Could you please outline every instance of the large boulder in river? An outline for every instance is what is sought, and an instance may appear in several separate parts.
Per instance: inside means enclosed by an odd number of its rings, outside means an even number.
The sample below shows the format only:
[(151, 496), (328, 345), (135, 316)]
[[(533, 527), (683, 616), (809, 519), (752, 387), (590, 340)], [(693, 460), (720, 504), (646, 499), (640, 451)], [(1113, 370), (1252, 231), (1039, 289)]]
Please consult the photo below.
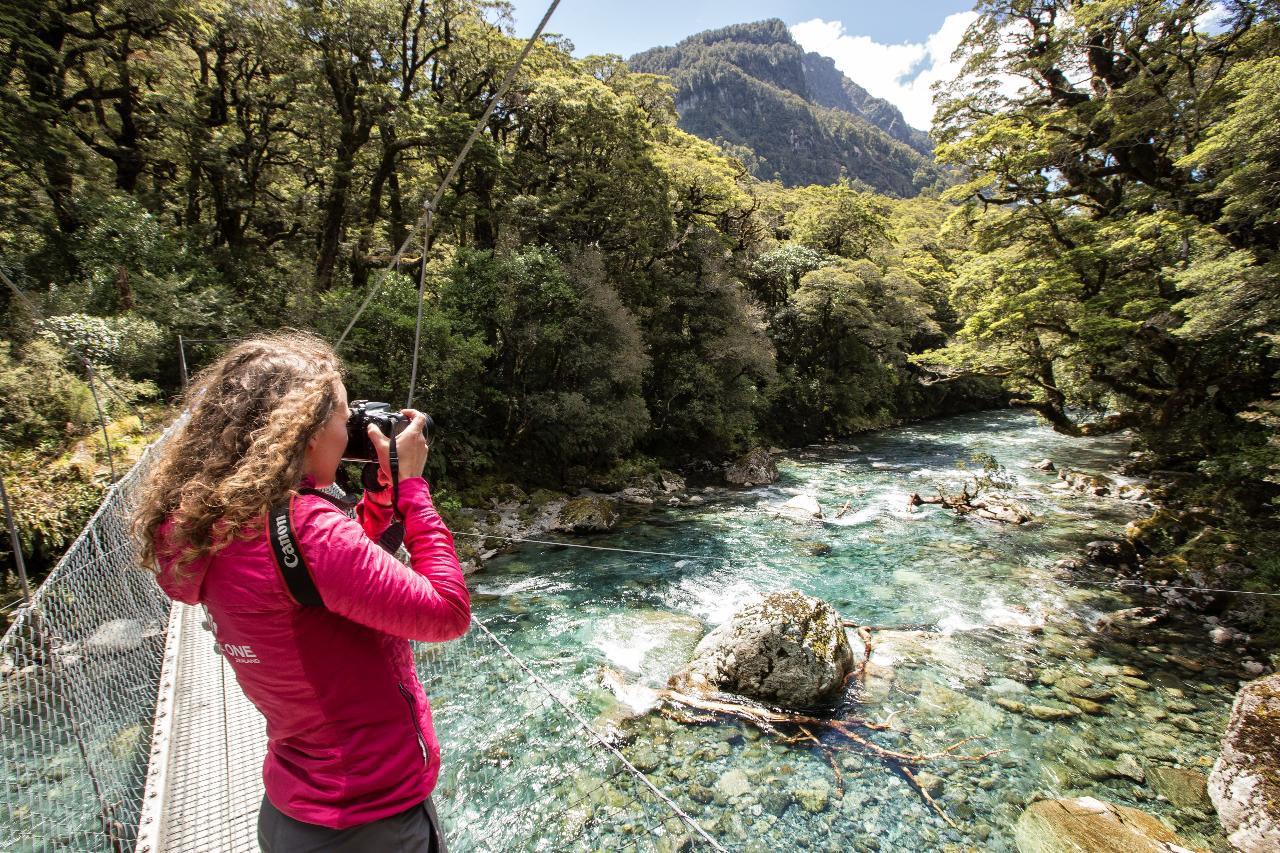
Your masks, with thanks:
[(748, 486), (774, 483), (778, 478), (779, 473), (771, 455), (766, 448), (755, 448), (737, 460), (726, 469), (725, 476), (726, 481), (733, 485)]
[(591, 496), (576, 499), (568, 502), (561, 508), (555, 529), (562, 532), (582, 533), (587, 532), (602, 532), (612, 529), (617, 519), (617, 513), (614, 507), (609, 501), (599, 497)]
[(1222, 746), (1222, 752), (1209, 777), (1209, 794), (1233, 847), (1246, 853), (1280, 850), (1280, 673), (1250, 682), (1237, 695)]
[(1042, 800), (1031, 804), (1018, 819), (1014, 832), (1019, 853), (1207, 853), (1203, 847), (1196, 847), (1181, 839), (1157, 818), (1133, 808), (1111, 804), (1089, 797), (1079, 797), (1070, 799)]
[(807, 521), (820, 520), (824, 518), (823, 512), (820, 505), (815, 497), (807, 493), (803, 493), (794, 497), (778, 507), (778, 513), (783, 516), (798, 521)]
[(831, 699), (840, 691), (853, 667), (853, 656), (840, 616), (830, 604), (792, 589), (768, 595), (758, 602), (745, 606), (699, 642), (691, 662), (671, 678), (671, 688), (688, 692), (729, 691), (759, 701), (795, 707), (810, 707)]
[(988, 497), (972, 503), (972, 510), (975, 515), (982, 518), (1009, 524), (1021, 525), (1034, 519), (1033, 513), (1026, 507), (1014, 501), (1000, 498)]

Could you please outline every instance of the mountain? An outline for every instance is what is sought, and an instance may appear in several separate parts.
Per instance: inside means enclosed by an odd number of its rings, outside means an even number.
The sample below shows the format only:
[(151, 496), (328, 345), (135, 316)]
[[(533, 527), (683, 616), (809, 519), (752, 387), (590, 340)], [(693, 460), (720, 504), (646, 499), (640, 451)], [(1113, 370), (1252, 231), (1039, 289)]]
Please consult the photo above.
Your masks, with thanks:
[[(843, 177), (860, 179), (877, 190), (901, 196), (915, 195), (917, 172), (931, 173), (932, 159), (928, 135), (908, 125), (900, 112), (886, 101), (874, 97), (838, 71), (831, 59), (802, 51), (782, 20), (774, 19), (697, 33), (673, 47), (658, 47), (633, 56), (627, 63), (635, 71), (669, 76), (677, 89), (676, 104), (682, 129), (719, 143), (744, 159), (752, 173), (763, 180), (777, 179), (790, 186), (814, 183), (831, 184)], [(740, 150), (749, 147), (754, 157)]]

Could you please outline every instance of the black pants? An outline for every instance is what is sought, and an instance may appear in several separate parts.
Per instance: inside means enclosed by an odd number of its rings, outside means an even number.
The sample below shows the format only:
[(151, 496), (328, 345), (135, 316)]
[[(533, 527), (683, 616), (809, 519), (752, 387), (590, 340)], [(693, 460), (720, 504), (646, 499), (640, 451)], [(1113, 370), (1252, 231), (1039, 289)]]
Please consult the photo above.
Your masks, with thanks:
[(339, 830), (301, 822), (282, 813), (264, 796), (258, 819), (258, 842), (263, 853), (447, 853), (445, 841), (431, 798), (398, 814), (365, 824)]

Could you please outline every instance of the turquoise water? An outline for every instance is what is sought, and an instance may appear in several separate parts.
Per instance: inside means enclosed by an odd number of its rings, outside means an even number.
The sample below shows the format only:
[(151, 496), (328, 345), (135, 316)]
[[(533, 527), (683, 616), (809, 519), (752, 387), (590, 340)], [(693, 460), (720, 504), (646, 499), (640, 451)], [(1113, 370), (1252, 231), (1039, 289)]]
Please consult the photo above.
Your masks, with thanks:
[[(1225, 850), (1208, 802), (1156, 780), (1170, 768), (1208, 772), (1238, 681), (1198, 627), (1188, 636), (1170, 628), (1120, 640), (1091, 630), (1098, 614), (1145, 602), (1105, 587), (1072, 582), (1052, 565), (1091, 539), (1120, 535), (1125, 523), (1150, 511), (1143, 504), (1055, 491), (1056, 478), (1030, 467), (1045, 456), (1063, 466), (1111, 474), (1130, 448), (1123, 437), (1083, 440), (1056, 435), (1023, 412), (994, 412), (929, 422), (860, 437), (855, 445), (816, 446), (788, 453), (774, 486), (705, 494), (706, 504), (629, 515), (615, 532), (573, 540), (597, 546), (680, 553), (681, 559), (533, 545), (492, 561), (471, 581), (476, 615), (564, 699), (619, 744), (627, 757), (729, 850), (1013, 851), (1012, 827), (1025, 805), (1037, 796), (1083, 795), (1129, 804), (1163, 817), (1189, 840)], [(637, 811), (646, 799), (598, 752), (569, 745), (564, 713), (533, 695), (465, 676), (438, 681), (431, 694), (446, 755), (439, 799), (463, 849), (678, 849), (669, 838), (651, 834), (663, 810)], [(703, 633), (761, 594), (792, 587), (830, 601), (848, 620), (880, 627), (867, 680), (834, 711), (841, 717), (891, 722), (901, 733), (862, 733), (883, 746), (932, 753), (968, 736), (981, 739), (958, 752), (1000, 752), (978, 763), (942, 760), (913, 768), (940, 777), (930, 786), (959, 831), (939, 818), (894, 768), (833, 733), (814, 743), (790, 743), (732, 719), (682, 723), (654, 710), (652, 693), (685, 661)], [(960, 463), (976, 453), (992, 454), (1018, 481), (1011, 493), (1035, 511), (1038, 520), (1022, 527), (965, 519), (932, 505), (906, 512), (907, 495), (963, 479)], [(829, 521), (804, 525), (778, 517), (771, 509), (802, 491), (818, 497)], [(513, 827), (528, 808), (541, 816), (496, 846), (490, 829), (495, 811)], [(1198, 673), (1164, 659), (1170, 652), (1200, 662)], [(1039, 719), (1030, 708), (1051, 709), (1063, 719)], [(567, 797), (582, 808), (554, 808)]]

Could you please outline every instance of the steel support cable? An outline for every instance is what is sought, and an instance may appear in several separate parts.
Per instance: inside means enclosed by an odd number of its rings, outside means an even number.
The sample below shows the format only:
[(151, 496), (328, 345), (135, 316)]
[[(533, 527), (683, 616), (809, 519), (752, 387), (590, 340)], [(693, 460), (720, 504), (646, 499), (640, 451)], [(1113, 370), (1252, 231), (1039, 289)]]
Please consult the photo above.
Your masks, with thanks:
[[(691, 560), (716, 561), (731, 564), (739, 561), (735, 558), (599, 546), (567, 542), (475, 533), (457, 532), (454, 536), (499, 540), (524, 544), (538, 544), (559, 547), (651, 556), (660, 556)], [(1233, 589), (1170, 585), (1138, 580), (1117, 579), (1110, 581), (1095, 581), (1067, 578), (1054, 578), (1057, 582), (1105, 587), (1149, 587), (1159, 590), (1166, 589), (1187, 591), (1280, 597), (1280, 592), (1239, 590)], [(976, 576), (957, 571), (953, 576), (963, 575), (965, 580), (986, 580), (1003, 579), (1005, 575), (994, 575)]]
[[(419, 279), (419, 298), (412, 373), (415, 380), (418, 357), (418, 344), (422, 314), (422, 305), (425, 276), (426, 252), (434, 213), (473, 145), (483, 131), (498, 102), (505, 94), (522, 64), (537, 42), (561, 0), (552, 0), (544, 15), (517, 58), (504, 77), (450, 168), (430, 199), (424, 202), (422, 214), (393, 256), (387, 267), (388, 272), (398, 267), (418, 231), (422, 230), (422, 268)], [(341, 347), (356, 323), (380, 288), (381, 282), (375, 281), (335, 345), (335, 349)], [(412, 401), (413, 384), (411, 380), (409, 394)]]
[(592, 728), (589, 722), (580, 715), (577, 710), (560, 698), (541, 677), (536, 674), (520, 657), (516, 655), (480, 621), (473, 619), (473, 624), (495, 644), (566, 713), (601, 746), (615, 757), (627, 770), (673, 812), (678, 816), (683, 823), (718, 853), (729, 853), (690, 816), (649, 780), (647, 776), (629, 762), (619, 749), (609, 742)]

